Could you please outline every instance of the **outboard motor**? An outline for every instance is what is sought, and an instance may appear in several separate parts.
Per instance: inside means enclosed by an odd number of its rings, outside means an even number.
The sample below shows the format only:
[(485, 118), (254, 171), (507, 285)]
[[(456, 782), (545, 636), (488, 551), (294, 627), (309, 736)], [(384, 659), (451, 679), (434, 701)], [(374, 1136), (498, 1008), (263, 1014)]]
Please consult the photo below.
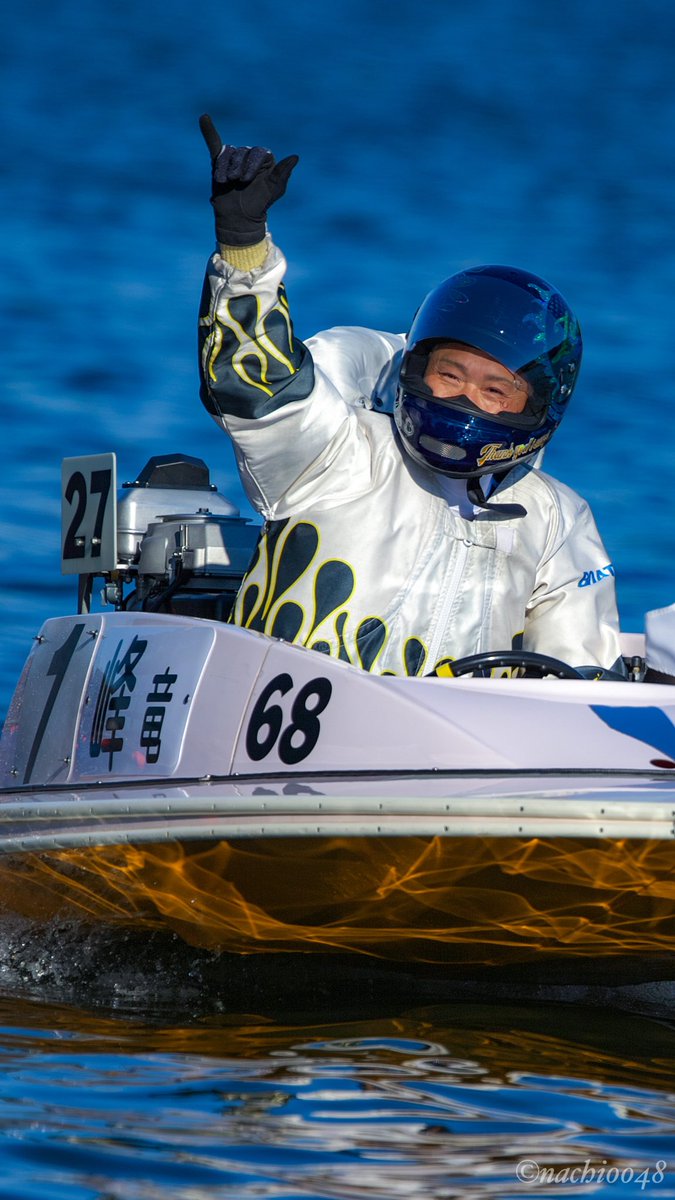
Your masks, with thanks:
[[(80, 573), (80, 611), (89, 611), (93, 579), (100, 574), (105, 579), (101, 600), (119, 610), (139, 609), (226, 620), (257, 543), (260, 528), (253, 522), (240, 516), (238, 509), (220, 494), (210, 479), (209, 468), (201, 459), (179, 454), (152, 457), (134, 481), (124, 483), (118, 494), (114, 524), (98, 511), (99, 539), (91, 538), (92, 550), (87, 554), (87, 523), (84, 499), (81, 536), (73, 538), (71, 533), (65, 536), (63, 545), (83, 543), (80, 569), (72, 562), (63, 566), (64, 571)], [(89, 491), (97, 490), (93, 481), (105, 474), (98, 463), (109, 457), (114, 478), (114, 456), (95, 456), (97, 469), (87, 471), (87, 465), (95, 459), (66, 459), (70, 473), (64, 485), (64, 501), (78, 493), (71, 480), (80, 480), (86, 497), (88, 477), (92, 482)], [(73, 516), (64, 509), (64, 529), (73, 530)], [(105, 528), (115, 543), (114, 548), (105, 545)], [(101, 562), (101, 570), (95, 569), (95, 553)], [(111, 487), (110, 503), (115, 494)]]

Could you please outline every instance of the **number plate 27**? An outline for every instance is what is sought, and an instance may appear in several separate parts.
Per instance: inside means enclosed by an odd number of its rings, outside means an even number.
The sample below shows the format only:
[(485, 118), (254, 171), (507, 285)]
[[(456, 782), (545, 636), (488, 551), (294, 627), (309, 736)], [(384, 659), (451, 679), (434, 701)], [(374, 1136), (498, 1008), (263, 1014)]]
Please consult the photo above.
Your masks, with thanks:
[(63, 574), (99, 574), (115, 570), (117, 562), (116, 498), (116, 455), (111, 453), (63, 459), (62, 464), (62, 559), (61, 568)]

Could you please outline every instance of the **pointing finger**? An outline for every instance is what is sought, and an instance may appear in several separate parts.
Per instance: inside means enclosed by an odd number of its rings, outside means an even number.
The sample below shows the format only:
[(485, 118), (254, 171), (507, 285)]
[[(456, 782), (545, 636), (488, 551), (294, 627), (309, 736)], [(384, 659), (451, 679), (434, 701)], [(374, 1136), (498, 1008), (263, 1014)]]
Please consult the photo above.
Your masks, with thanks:
[(216, 159), (222, 148), (223, 143), (209, 114), (203, 114), (199, 119), (199, 126), (210, 153), (212, 160)]

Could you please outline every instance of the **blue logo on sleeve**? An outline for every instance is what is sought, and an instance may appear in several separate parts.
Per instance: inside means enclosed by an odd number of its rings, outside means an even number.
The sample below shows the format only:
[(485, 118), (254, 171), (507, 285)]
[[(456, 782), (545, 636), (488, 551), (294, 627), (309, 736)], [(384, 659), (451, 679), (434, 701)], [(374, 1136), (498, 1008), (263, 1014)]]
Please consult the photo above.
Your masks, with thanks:
[(607, 564), (605, 567), (586, 571), (578, 581), (578, 587), (586, 587), (597, 583), (608, 577), (615, 577), (615, 567), (611, 564)]

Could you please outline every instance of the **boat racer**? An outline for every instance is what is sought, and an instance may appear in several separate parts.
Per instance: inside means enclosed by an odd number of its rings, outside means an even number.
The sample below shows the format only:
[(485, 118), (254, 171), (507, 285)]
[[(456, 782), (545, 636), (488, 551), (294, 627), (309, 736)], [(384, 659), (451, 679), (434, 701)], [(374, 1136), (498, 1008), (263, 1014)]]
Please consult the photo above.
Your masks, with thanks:
[(452, 660), (479, 652), (516, 648), (553, 656), (576, 666), (615, 668), (621, 663), (614, 572), (586, 501), (534, 465), (563, 417), (578, 376), (582, 347), (578, 321), (558, 291), (543, 280), (516, 268), (489, 266), (465, 270), (445, 280), (425, 298), (406, 336), (357, 327), (332, 328), (300, 342), (294, 335), (284, 283), (285, 259), (266, 229), (267, 210), (285, 192), (297, 156), (277, 161), (265, 148), (224, 146), (209, 116), (200, 121), (212, 160), (212, 196), (218, 248), (208, 263), (199, 321), (201, 398), (209, 413), (231, 438), (244, 490), (265, 522), (256, 553), (240, 588), (232, 617), (236, 624), (315, 649), (380, 674), (450, 674)]

